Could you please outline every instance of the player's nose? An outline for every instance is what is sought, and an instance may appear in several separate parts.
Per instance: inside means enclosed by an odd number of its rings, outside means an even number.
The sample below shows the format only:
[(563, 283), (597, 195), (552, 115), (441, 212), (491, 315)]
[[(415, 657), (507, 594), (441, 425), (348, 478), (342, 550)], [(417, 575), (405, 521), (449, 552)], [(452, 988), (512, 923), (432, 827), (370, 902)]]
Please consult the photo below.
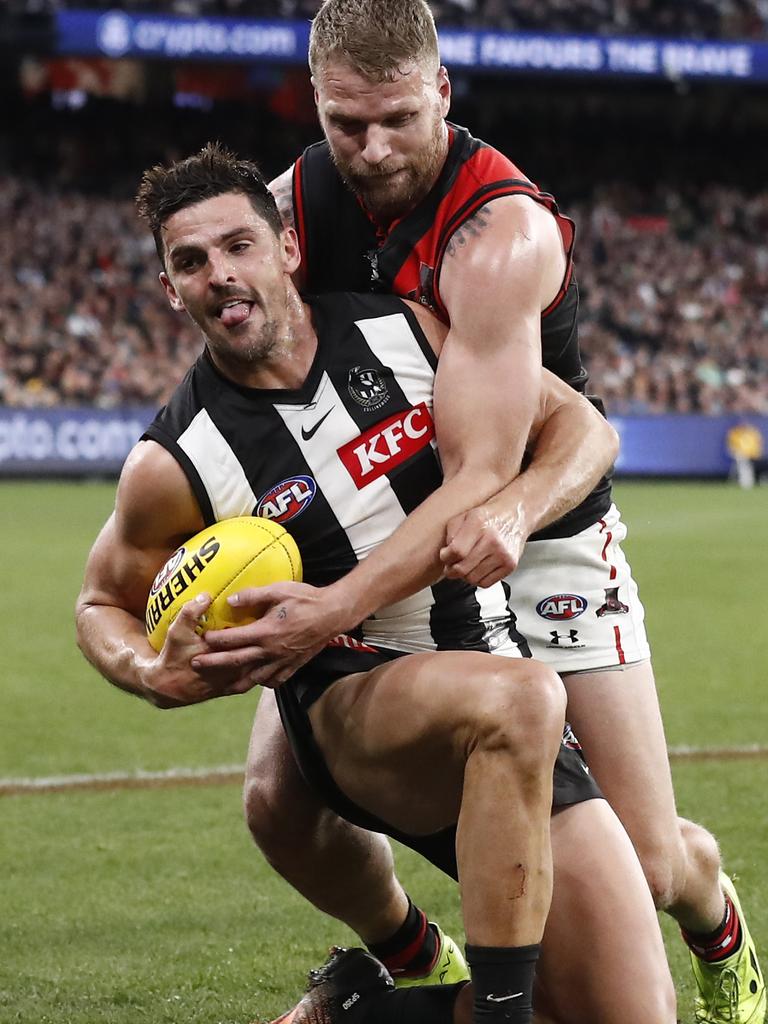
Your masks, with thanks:
[(220, 253), (210, 253), (208, 261), (209, 277), (209, 283), (214, 287), (222, 285), (234, 283), (236, 277), (233, 262), (226, 254)]
[(388, 135), (385, 129), (380, 126), (372, 125), (367, 128), (361, 156), (369, 165), (375, 165), (380, 163), (391, 155), (392, 150)]

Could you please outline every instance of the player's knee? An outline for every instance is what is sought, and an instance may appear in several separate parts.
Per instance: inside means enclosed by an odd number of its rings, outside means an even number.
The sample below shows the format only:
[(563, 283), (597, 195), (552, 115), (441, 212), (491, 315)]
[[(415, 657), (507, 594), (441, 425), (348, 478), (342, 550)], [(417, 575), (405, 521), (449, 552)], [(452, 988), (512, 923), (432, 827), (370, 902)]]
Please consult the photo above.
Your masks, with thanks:
[(278, 847), (282, 842), (282, 829), (286, 815), (280, 813), (278, 798), (273, 780), (268, 774), (246, 775), (243, 797), (246, 822), (250, 832), (256, 844), (270, 860), (269, 851), (273, 846)]
[(473, 707), (475, 742), (487, 750), (502, 750), (522, 766), (527, 765), (538, 771), (541, 761), (550, 761), (554, 756), (562, 733), (566, 700), (564, 688), (557, 674), (543, 664), (532, 660), (527, 662), (502, 663), (487, 669), (475, 679)]
[(303, 799), (303, 794), (288, 791), (281, 783), (279, 775), (269, 772), (248, 772), (244, 788), (244, 810), (247, 825), (253, 839), (269, 863), (279, 871), (286, 863), (295, 860), (296, 851), (311, 847), (316, 841), (316, 836), (322, 828), (322, 817), (326, 810), (313, 799)]
[(656, 909), (665, 910), (675, 906), (686, 887), (687, 879), (692, 875), (716, 878), (720, 867), (720, 856), (717, 843), (713, 836), (700, 826), (683, 819), (678, 819), (679, 830), (653, 842), (635, 844), (637, 851)]
[(700, 825), (685, 819), (679, 818), (680, 833), (685, 852), (686, 866), (686, 871), (704, 877), (717, 878), (721, 867), (721, 857), (719, 848), (715, 837)]

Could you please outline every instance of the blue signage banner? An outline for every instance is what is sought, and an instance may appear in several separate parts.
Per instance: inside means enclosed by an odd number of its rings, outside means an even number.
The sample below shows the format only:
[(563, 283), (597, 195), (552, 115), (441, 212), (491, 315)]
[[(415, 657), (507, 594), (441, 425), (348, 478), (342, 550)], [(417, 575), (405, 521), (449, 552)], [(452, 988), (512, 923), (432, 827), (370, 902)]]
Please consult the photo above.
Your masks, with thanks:
[(729, 476), (733, 463), (727, 449), (727, 433), (735, 424), (747, 422), (760, 429), (768, 452), (768, 416), (738, 417), (734, 416), (668, 415), (664, 416), (639, 416), (611, 417), (610, 421), (619, 433), (621, 445), (616, 467), (616, 476), (625, 475), (715, 477)]
[(144, 15), (115, 11), (68, 10), (57, 13), (58, 52), (62, 54), (99, 55), (111, 58), (134, 57), (228, 61), (304, 63), (308, 54), (309, 22), (274, 20), (250, 20), (227, 17), (197, 18), (149, 14)]
[[(118, 474), (127, 455), (157, 411), (151, 407), (109, 410), (87, 409), (17, 409), (0, 407), (0, 476), (93, 476)], [(727, 450), (726, 438), (728, 430), (737, 423), (749, 422), (761, 431), (768, 451), (768, 417), (671, 415), (612, 417), (611, 421), (621, 436), (621, 451), (616, 466), (616, 475), (715, 477), (724, 478), (730, 473), (732, 462)]]
[(0, 408), (0, 476), (93, 476), (118, 474), (127, 455), (155, 414), (155, 408), (141, 408), (110, 410), (86, 409), (22, 409)]
[[(727, 79), (747, 81), (768, 81), (768, 43), (733, 41), (707, 41), (665, 38), (593, 36), (451, 30), (440, 32), (441, 57), (449, 67), (477, 71), (541, 72), (577, 75), (629, 76), (652, 79)], [(309, 21), (239, 19), (230, 17), (193, 18), (153, 14), (133, 14), (118, 10), (104, 12), (78, 9), (57, 12), (58, 53), (69, 55), (99, 55), (116, 59), (124, 56), (168, 59), (297, 63), (307, 63)]]

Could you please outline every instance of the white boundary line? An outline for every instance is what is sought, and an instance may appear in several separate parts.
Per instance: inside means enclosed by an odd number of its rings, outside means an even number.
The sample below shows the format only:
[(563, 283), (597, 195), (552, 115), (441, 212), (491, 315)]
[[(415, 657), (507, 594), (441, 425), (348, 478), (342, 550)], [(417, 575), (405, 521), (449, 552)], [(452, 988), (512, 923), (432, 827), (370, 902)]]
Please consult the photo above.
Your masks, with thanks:
[[(30, 777), (0, 777), (0, 796), (34, 792), (56, 792), (81, 789), (109, 789), (198, 784), (235, 782), (242, 779), (245, 766), (241, 765), (221, 765), (204, 768), (177, 768), (160, 771), (117, 772)], [(768, 746), (754, 744), (745, 746), (725, 747), (698, 747), (685, 745), (670, 747), (669, 752), (670, 759), (677, 761), (724, 760), (768, 757)]]
[(194, 783), (201, 783), (209, 781), (228, 781), (243, 777), (244, 765), (222, 765), (203, 768), (178, 768), (159, 771), (138, 770), (130, 773), (118, 772), (10, 778), (0, 778), (0, 795), (17, 792), (54, 791), (88, 788), (116, 788), (133, 786)]

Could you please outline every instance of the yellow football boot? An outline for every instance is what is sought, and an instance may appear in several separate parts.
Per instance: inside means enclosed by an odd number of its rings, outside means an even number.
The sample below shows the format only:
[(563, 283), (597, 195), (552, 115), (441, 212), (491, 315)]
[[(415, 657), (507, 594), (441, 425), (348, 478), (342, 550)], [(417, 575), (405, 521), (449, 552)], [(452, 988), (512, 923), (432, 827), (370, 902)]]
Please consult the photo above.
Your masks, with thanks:
[(392, 973), (397, 988), (427, 985), (449, 985), (469, 981), (470, 975), (463, 954), (450, 936), (444, 934), (438, 925), (430, 923), (429, 927), (435, 931), (438, 939), (438, 950), (433, 964), (426, 974), (418, 976), (405, 976)]
[(728, 895), (737, 911), (741, 925), (742, 941), (739, 950), (726, 959), (715, 963), (707, 963), (691, 952), (691, 960), (698, 991), (695, 1003), (695, 1024), (764, 1024), (766, 1013), (766, 988), (757, 958), (755, 947), (731, 879), (721, 871), (720, 880), (724, 892)]

